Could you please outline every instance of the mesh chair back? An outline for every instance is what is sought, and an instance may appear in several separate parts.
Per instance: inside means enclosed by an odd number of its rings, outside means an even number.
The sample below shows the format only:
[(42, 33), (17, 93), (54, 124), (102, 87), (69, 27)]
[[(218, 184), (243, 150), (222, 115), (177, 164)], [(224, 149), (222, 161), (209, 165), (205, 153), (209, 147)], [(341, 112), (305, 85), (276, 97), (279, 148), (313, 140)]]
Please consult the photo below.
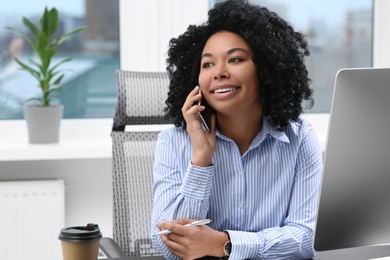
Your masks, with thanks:
[(118, 99), (114, 121), (113, 130), (123, 130), (126, 125), (162, 124), (170, 123), (164, 115), (163, 111), (169, 87), (169, 78), (167, 72), (141, 72), (133, 71), (117, 70), (116, 74), (118, 87)]
[(112, 132), (113, 150), (113, 199), (114, 214), (113, 219), (114, 227), (113, 238), (122, 250), (129, 256), (149, 256), (159, 254), (152, 247), (150, 236), (151, 213), (152, 205), (151, 189), (153, 180), (153, 165), (155, 148), (158, 132)]
[[(153, 169), (155, 146), (159, 130), (148, 131), (148, 125), (165, 124), (170, 123), (164, 115), (163, 110), (169, 87), (169, 80), (167, 72), (141, 72), (117, 70), (116, 74), (118, 87), (117, 103), (112, 132), (112, 142), (113, 160), (112, 165), (113, 177), (113, 239), (128, 256), (147, 256), (158, 255), (157, 251), (153, 249), (150, 237), (150, 228), (151, 222)], [(143, 125), (144, 131), (137, 130), (132, 132), (124, 131), (127, 125)]]

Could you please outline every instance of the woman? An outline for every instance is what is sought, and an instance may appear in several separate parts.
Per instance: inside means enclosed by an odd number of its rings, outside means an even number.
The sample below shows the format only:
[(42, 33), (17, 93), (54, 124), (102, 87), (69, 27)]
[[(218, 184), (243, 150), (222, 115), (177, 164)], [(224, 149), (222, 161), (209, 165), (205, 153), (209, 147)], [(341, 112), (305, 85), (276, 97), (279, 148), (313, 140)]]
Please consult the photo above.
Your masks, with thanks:
[[(311, 126), (299, 117), (302, 112), (302, 101), (306, 100), (308, 106), (312, 105), (311, 93), (304, 57), (309, 54), (307, 44), (302, 35), (294, 30), (287, 22), (265, 8), (251, 5), (242, 0), (231, 0), (216, 5), (209, 13), (208, 22), (199, 26), (190, 26), (186, 32), (176, 39), (171, 39), (167, 69), (171, 79), (167, 103), (167, 114), (175, 120), (176, 127), (163, 131), (160, 135), (157, 144), (154, 170), (152, 236), (154, 246), (168, 259), (192, 259), (210, 256), (234, 259), (301, 259), (310, 258), (314, 255), (313, 242), (322, 171), (321, 151), (315, 134)], [(206, 109), (205, 103), (213, 112), (209, 131), (205, 130), (199, 115)], [(210, 225), (194, 226), (184, 226), (193, 220), (212, 219)], [(171, 234), (157, 235), (158, 230), (171, 229)]]

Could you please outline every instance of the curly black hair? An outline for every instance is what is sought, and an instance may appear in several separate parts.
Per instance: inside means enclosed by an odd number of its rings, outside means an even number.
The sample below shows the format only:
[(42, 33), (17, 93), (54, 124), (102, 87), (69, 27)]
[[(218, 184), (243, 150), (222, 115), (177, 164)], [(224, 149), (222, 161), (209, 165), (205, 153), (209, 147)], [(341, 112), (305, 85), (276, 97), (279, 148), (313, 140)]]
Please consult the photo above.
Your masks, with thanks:
[(290, 24), (273, 12), (264, 7), (253, 5), (244, 0), (230, 0), (217, 4), (208, 12), (208, 21), (200, 25), (190, 25), (185, 33), (176, 38), (170, 39), (167, 62), (167, 70), (170, 77), (170, 84), (165, 111), (168, 117), (172, 118), (176, 126), (184, 126), (185, 122), (181, 112), (181, 108), (190, 91), (198, 84), (198, 78), (200, 70), (200, 60), (203, 49), (208, 38), (215, 33), (221, 31), (229, 31), (237, 34), (244, 38), (252, 49), (253, 57), (261, 84), (259, 97), (263, 106), (264, 116), (269, 117), (273, 127), (284, 132), (290, 120), (295, 122), (303, 111), (302, 101), (305, 100), (308, 108), (312, 107), (314, 101), (312, 97), (312, 90), (309, 86), (310, 81), (304, 60), (306, 56), (310, 55), (307, 42), (302, 33), (295, 31)]

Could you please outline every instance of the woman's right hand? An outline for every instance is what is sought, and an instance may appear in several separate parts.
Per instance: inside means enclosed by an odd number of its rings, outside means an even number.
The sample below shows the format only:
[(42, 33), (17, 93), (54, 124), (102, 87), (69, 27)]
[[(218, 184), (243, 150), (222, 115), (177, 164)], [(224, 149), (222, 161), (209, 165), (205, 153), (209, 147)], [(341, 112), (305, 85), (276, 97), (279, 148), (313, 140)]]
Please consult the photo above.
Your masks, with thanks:
[(198, 104), (202, 97), (202, 95), (199, 91), (200, 86), (196, 86), (189, 94), (186, 99), (183, 105), (182, 109), (182, 113), (184, 118), (186, 122), (186, 129), (190, 137), (193, 146), (194, 152), (192, 160), (192, 164), (202, 167), (206, 167), (212, 165), (212, 157), (215, 150), (216, 143), (215, 140), (215, 130), (216, 118), (215, 114), (212, 115), (210, 129), (211, 130), (207, 131), (202, 129), (201, 120), (198, 113), (202, 111), (206, 108), (203, 106)]

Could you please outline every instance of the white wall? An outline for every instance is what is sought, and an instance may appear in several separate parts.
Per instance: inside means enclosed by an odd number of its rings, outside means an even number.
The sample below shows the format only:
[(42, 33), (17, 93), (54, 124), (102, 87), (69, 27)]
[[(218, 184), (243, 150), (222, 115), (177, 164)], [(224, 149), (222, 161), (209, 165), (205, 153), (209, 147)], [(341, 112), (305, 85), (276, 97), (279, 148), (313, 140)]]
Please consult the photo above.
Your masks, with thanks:
[(138, 1), (120, 0), (120, 45), (121, 49), (120, 58), (121, 62), (120, 67), (127, 70), (146, 71), (165, 71), (166, 66), (165, 62), (169, 41), (172, 37), (176, 37), (184, 32), (189, 24), (199, 24), (207, 20), (208, 0), (146, 0)]
[(374, 39), (373, 44), (374, 48), (373, 53), (373, 63), (374, 67), (390, 67), (390, 0), (374, 0)]
[(104, 236), (112, 236), (112, 189), (111, 166), (111, 159), (106, 159), (77, 159), (55, 160), (9, 161), (0, 161), (0, 178), (4, 180), (37, 179), (48, 178), (64, 179), (65, 183), (65, 226), (75, 226), (85, 225), (89, 223), (98, 223)]

